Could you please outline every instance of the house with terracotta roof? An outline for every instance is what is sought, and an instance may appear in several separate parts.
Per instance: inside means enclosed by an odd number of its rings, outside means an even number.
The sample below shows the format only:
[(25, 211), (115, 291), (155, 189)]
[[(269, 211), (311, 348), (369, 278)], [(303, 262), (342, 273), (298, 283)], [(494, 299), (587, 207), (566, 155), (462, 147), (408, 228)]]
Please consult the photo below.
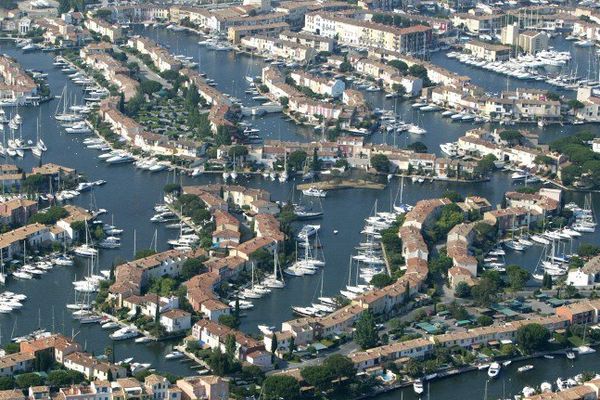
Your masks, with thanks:
[(165, 329), (167, 333), (180, 332), (191, 328), (191, 314), (187, 312), (180, 309), (172, 309), (165, 312), (160, 315), (160, 323)]
[(19, 389), (11, 389), (9, 390), (1, 390), (0, 393), (0, 400), (26, 400), (27, 398), (23, 393), (23, 391)]
[(567, 319), (572, 324), (595, 324), (599, 322), (600, 310), (600, 299), (593, 300), (585, 300), (576, 302), (558, 307), (555, 311), (556, 315)]
[(259, 250), (264, 249), (271, 253), (274, 251), (276, 242), (273, 239), (265, 237), (256, 237), (239, 245), (235, 248), (231, 250), (231, 255), (236, 256), (248, 261), (252, 258), (252, 254)]
[(32, 371), (34, 368), (34, 363), (36, 359), (35, 355), (28, 353), (19, 352), (19, 353), (10, 354), (2, 357), (0, 357), (0, 376), (12, 376), (16, 374), (28, 372)]
[(66, 356), (74, 352), (81, 351), (81, 346), (76, 342), (60, 334), (56, 334), (51, 336), (43, 338), (26, 341), (20, 343), (20, 352), (31, 354), (36, 357), (39, 354), (45, 353), (50, 355), (52, 359), (59, 363), (63, 363)]
[(5, 260), (11, 259), (18, 254), (22, 254), (23, 250), (23, 243), (26, 242), (27, 248), (30, 249), (35, 248), (41, 245), (45, 242), (50, 242), (52, 238), (49, 227), (38, 223), (34, 223), (0, 234), (0, 250), (3, 254)]
[(216, 400), (229, 399), (229, 379), (213, 375), (207, 375), (205, 376), (195, 376), (185, 377), (176, 381), (176, 385), (182, 390), (182, 400)]
[[(256, 358), (248, 359), (248, 355), (258, 351), (264, 351), (264, 344), (241, 332), (230, 328), (213, 321), (203, 319), (195, 323), (192, 329), (192, 336), (197, 340), (211, 348), (219, 348), (225, 353), (225, 346), (228, 337), (233, 336), (236, 343), (236, 352), (235, 357), (241, 361), (264, 363), (262, 358), (255, 354)], [(263, 368), (271, 367), (269, 356), (269, 365), (255, 364)]]
[(0, 203), (0, 223), (7, 225), (22, 225), (26, 224), (30, 217), (39, 211), (37, 202), (29, 199), (14, 198)]
[(81, 372), (86, 378), (91, 380), (95, 379), (104, 380), (108, 380), (109, 374), (114, 379), (126, 377), (127, 373), (126, 369), (121, 366), (112, 364), (108, 362), (99, 360), (94, 357), (90, 354), (82, 352), (73, 352), (65, 357), (63, 365), (64, 364), (65, 368)]

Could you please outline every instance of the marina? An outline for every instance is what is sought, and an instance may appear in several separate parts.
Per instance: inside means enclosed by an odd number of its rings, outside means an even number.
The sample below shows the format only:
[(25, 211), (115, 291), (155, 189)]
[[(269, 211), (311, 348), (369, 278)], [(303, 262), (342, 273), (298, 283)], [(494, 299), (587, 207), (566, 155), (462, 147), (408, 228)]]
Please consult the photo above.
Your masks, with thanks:
[[(441, 197), (449, 190), (464, 196), (476, 193), (494, 205), (502, 203), (507, 192), (535, 183), (526, 171), (497, 171), (485, 182), (460, 182), (402, 178), (391, 174), (378, 191), (365, 188), (328, 190), (313, 186), (298, 188), (303, 176), (290, 171), (246, 173), (237, 169), (235, 160), (232, 169), (210, 174), (194, 169), (171, 171), (173, 164), (155, 157), (142, 158), (127, 150), (113, 149), (108, 142), (97, 136), (84, 119), (89, 108), (75, 98), (94, 102), (107, 94), (101, 90), (89, 87), (94, 81), (49, 54), (2, 44), (3, 51), (15, 57), (25, 67), (47, 71), (50, 90), (59, 97), (34, 108), (19, 108), (20, 122), (14, 121), (6, 150), (10, 161), (27, 171), (41, 162), (50, 162), (74, 168), (86, 177), (75, 189), (57, 192), (56, 199), (86, 208), (94, 202), (107, 214), (97, 216), (97, 227), (107, 235), (94, 246), (88, 241), (74, 249), (74, 257), (59, 253), (30, 263), (27, 259), (6, 279), (6, 291), (0, 294), (0, 336), (21, 342), (30, 331), (44, 336), (50, 331), (76, 335), (89, 353), (102, 354), (107, 346), (113, 346), (115, 358), (128, 365), (132, 374), (152, 369), (179, 375), (198, 375), (189, 365), (181, 361), (185, 354), (172, 348), (179, 340), (156, 341), (132, 326), (125, 326), (90, 310), (101, 281), (109, 278), (111, 266), (133, 259), (138, 250), (192, 249), (201, 239), (174, 211), (162, 205), (165, 185), (176, 180), (185, 185), (206, 185), (228, 182), (267, 191), (280, 205), (297, 198), (303, 201), (291, 205), (300, 218), (291, 225), (298, 249), (296, 259), (285, 266), (274, 256), (273, 269), (261, 280), (255, 278), (255, 265), (251, 266), (250, 281), (226, 302), (244, 311), (238, 329), (247, 333), (268, 335), (281, 327), (281, 323), (296, 317), (322, 317), (333, 313), (339, 306), (335, 298), (340, 295), (351, 301), (371, 290), (370, 281), (376, 275), (388, 272), (380, 233), (396, 224), (398, 216), (405, 215), (419, 200)], [(505, 273), (505, 266), (517, 263), (533, 275), (533, 286), (543, 279), (543, 272), (555, 277), (566, 275), (569, 258), (581, 243), (600, 244), (595, 217), (600, 211), (599, 194), (565, 191), (565, 204), (575, 215), (574, 224), (532, 232), (515, 229), (485, 256), (483, 268)], [(595, 370), (598, 354), (525, 360), (507, 364), (490, 363), (486, 368), (440, 379), (418, 381), (404, 389), (375, 397), (382, 400), (403, 396), (409, 399), (424, 396), (442, 400), (478, 393), (504, 398), (547, 383), (559, 389), (558, 370), (566, 382), (584, 371)], [(249, 87), (248, 77), (259, 76), (267, 61), (231, 51), (229, 47), (208, 41), (199, 47), (197, 34), (174, 29), (133, 26), (134, 31), (153, 38), (205, 73), (212, 85), (240, 100), (244, 107), (258, 107), (265, 99)], [(453, 155), (453, 143), (476, 123), (483, 124), (475, 115), (446, 113), (435, 105), (400, 102), (367, 85), (364, 95), (378, 108), (392, 111), (403, 122), (390, 123), (391, 130), (372, 134), (368, 141), (402, 146), (422, 141), (432, 153)], [(280, 112), (247, 117), (244, 135), (255, 140), (280, 139), (305, 142), (314, 140), (314, 128), (296, 125)], [(534, 127), (543, 142), (564, 135), (580, 132), (590, 126), (554, 125)], [(492, 81), (491, 91), (520, 80), (534, 87), (553, 83), (511, 72), (508, 77)], [(482, 68), (465, 58), (466, 68)], [(503, 66), (506, 70), (521, 71), (520, 66)], [(446, 56), (438, 52), (431, 60), (435, 62)], [(452, 60), (448, 68), (455, 67), (459, 61)], [(553, 53), (541, 58), (553, 59)]]

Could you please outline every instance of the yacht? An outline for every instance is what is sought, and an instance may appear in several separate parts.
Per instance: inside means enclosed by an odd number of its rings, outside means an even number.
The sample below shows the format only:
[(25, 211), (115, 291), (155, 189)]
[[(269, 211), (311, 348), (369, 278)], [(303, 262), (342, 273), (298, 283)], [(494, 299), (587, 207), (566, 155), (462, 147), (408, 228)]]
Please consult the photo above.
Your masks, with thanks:
[(33, 275), (29, 273), (21, 271), (16, 271), (12, 273), (12, 276), (19, 279), (25, 279), (29, 280), (33, 278)]
[(518, 368), (518, 372), (526, 372), (531, 370), (535, 368), (534, 367), (533, 365), (525, 365), (523, 366)]
[(87, 244), (84, 244), (79, 246), (74, 249), (74, 253), (79, 256), (86, 257), (92, 257), (97, 255), (98, 254), (98, 250), (94, 249), (94, 248)]
[(510, 240), (504, 243), (504, 244), (506, 247), (516, 251), (523, 251), (525, 250), (525, 246), (522, 245), (522, 244), (515, 240)]
[(261, 325), (257, 325), (258, 329), (265, 335), (270, 335), (275, 331), (275, 327), (273, 326)]
[(415, 393), (420, 395), (421, 394), (424, 392), (424, 387), (423, 383), (421, 379), (418, 379), (413, 382), (413, 389)]
[(300, 231), (297, 235), (297, 238), (300, 240), (305, 241), (310, 237), (316, 234), (320, 229), (320, 225), (304, 225)]
[(116, 164), (129, 163), (134, 161), (134, 160), (133, 156), (127, 153), (121, 153), (106, 159), (105, 161), (109, 164)]
[(66, 127), (65, 130), (67, 133), (74, 134), (79, 134), (90, 133), (91, 129), (89, 128), (85, 122), (81, 121), (80, 122), (76, 122), (76, 123)]
[(448, 142), (450, 143), (446, 143), (440, 144), (440, 148), (444, 154), (445, 154), (451, 157), (455, 157), (458, 156), (458, 148), (457, 144), (453, 142)]
[(165, 359), (170, 360), (179, 359), (184, 357), (185, 355), (184, 353), (175, 350), (165, 355)]
[(116, 322), (110, 321), (102, 324), (101, 327), (103, 329), (115, 329), (120, 327), (120, 325)]
[(65, 255), (61, 255), (57, 257), (52, 259), (52, 263), (56, 265), (63, 266), (72, 266), (73, 264), (73, 260), (71, 256)]
[(133, 338), (139, 335), (139, 333), (137, 329), (129, 327), (124, 327), (114, 332), (109, 336), (113, 340), (125, 340), (131, 338)]
[(315, 187), (309, 187), (311, 188), (302, 190), (303, 195), (308, 196), (314, 197), (325, 198), (327, 194), (327, 192), (321, 189), (319, 189)]
[(489, 377), (492, 378), (493, 378), (497, 377), (500, 371), (501, 367), (499, 363), (495, 362), (494, 362), (490, 364), (490, 365), (487, 372)]

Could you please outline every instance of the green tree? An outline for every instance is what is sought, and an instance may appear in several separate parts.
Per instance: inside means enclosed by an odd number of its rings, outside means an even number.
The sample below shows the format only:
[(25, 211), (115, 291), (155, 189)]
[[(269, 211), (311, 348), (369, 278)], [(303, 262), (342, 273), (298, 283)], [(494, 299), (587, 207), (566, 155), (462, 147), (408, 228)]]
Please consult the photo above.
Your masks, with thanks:
[(271, 362), (274, 363), (275, 359), (275, 354), (277, 350), (278, 346), (278, 340), (276, 334), (273, 334), (272, 340), (271, 343), (271, 350), (270, 348), (271, 354)]
[(450, 190), (446, 190), (443, 194), (442, 196), (448, 199), (453, 202), (460, 202), (464, 201), (464, 197), (459, 193), (455, 191)]
[(217, 128), (217, 132), (215, 136), (215, 142), (217, 146), (226, 145), (231, 145), (232, 141), (231, 140), (231, 134), (228, 128), (224, 126), (220, 126)]
[(288, 155), (287, 159), (288, 169), (292, 171), (299, 171), (303, 169), (307, 158), (307, 153), (302, 150), (295, 150)]
[(279, 400), (283, 399), (288, 400), (297, 400), (300, 396), (300, 386), (297, 380), (291, 376), (283, 375), (270, 375), (264, 380), (262, 388), (263, 390), (263, 398), (266, 400)]
[(330, 389), (331, 385), (332, 377), (330, 370), (326, 366), (322, 365), (316, 365), (312, 366), (307, 366), (301, 370), (301, 376), (309, 385), (314, 387), (318, 392), (324, 392)]
[(144, 80), (140, 83), (139, 90), (144, 94), (151, 95), (158, 92), (162, 89), (162, 84), (156, 81), (152, 80)]
[(9, 390), (14, 388), (15, 386), (15, 380), (13, 376), (2, 376), (4, 377), (0, 377), (0, 390)]
[(225, 343), (225, 347), (226, 355), (233, 361), (235, 358), (237, 350), (237, 345), (235, 336), (233, 334), (229, 334), (226, 338)]
[(499, 133), (499, 135), (501, 140), (503, 140), (507, 142), (517, 144), (521, 142), (523, 138), (523, 135), (517, 130), (505, 130)]
[(530, 278), (531, 277), (530, 273), (526, 270), (517, 265), (510, 265), (506, 267), (507, 279), (509, 285), (511, 289), (517, 291), (522, 289)]
[(152, 249), (143, 249), (138, 251), (137, 251), (134, 257), (135, 261), (136, 260), (151, 256), (157, 253)]
[(174, 193), (179, 194), (181, 191), (181, 187), (179, 184), (175, 183), (167, 183), (163, 188), (163, 192), (167, 194), (171, 194)]
[(187, 280), (199, 274), (206, 269), (201, 259), (197, 258), (188, 258), (184, 263), (182, 267), (181, 273), (181, 277), (186, 280)]
[(572, 99), (567, 102), (568, 107), (573, 110), (577, 110), (582, 108), (586, 106), (580, 101), (575, 99)]
[(231, 147), (230, 148), (228, 154), (230, 158), (236, 158), (238, 159), (244, 157), (248, 155), (248, 149), (246, 146), (240, 145), (235, 145)]
[(486, 315), (482, 315), (477, 318), (477, 324), (480, 326), (487, 326), (492, 325), (494, 321), (493, 318)]
[(364, 350), (371, 348), (376, 346), (378, 342), (378, 337), (375, 320), (371, 310), (365, 310), (360, 317), (356, 323), (355, 327), (354, 338), (355, 342)]
[(547, 344), (547, 342), (550, 337), (550, 333), (548, 329), (541, 325), (536, 323), (531, 323), (518, 328), (516, 335), (516, 341), (527, 354), (535, 351), (542, 350)]
[(498, 159), (492, 154), (488, 154), (478, 161), (474, 170), (474, 174), (478, 176), (484, 176), (490, 173), (496, 168), (494, 162)]
[(409, 69), (408, 65), (404, 62), (400, 60), (390, 60), (387, 64), (397, 69), (400, 73), (405, 74), (408, 70)]
[(220, 315), (218, 320), (220, 324), (224, 325), (232, 329), (236, 329), (238, 328), (240, 323), (239, 319), (234, 316), (236, 315), (226, 314), (222, 314), (224, 315)]
[(552, 289), (552, 278), (549, 274), (545, 273), (544, 273), (542, 281), (542, 288), (547, 289)]
[(419, 141), (412, 143), (407, 146), (407, 149), (410, 150), (414, 151), (416, 153), (427, 153), (428, 149), (426, 145), (423, 143)]
[(378, 172), (382, 173), (386, 173), (389, 172), (390, 168), (390, 163), (388, 157), (383, 154), (376, 154), (372, 156), (371, 157), (370, 161), (371, 167), (372, 167)]
[(44, 380), (41, 376), (36, 373), (23, 373), (15, 376), (15, 382), (17, 387), (21, 389), (27, 389), (33, 386), (40, 386), (44, 384)]
[(578, 255), (581, 257), (593, 257), (600, 254), (600, 247), (589, 243), (582, 243), (578, 248)]
[(372, 278), (370, 282), (370, 284), (377, 288), (382, 288), (389, 285), (393, 283), (395, 281), (386, 273), (378, 273), (380, 274), (375, 274)]
[(456, 285), (455, 290), (455, 296), (459, 298), (466, 298), (470, 296), (471, 294), (471, 289), (467, 283), (463, 282), (460, 282)]

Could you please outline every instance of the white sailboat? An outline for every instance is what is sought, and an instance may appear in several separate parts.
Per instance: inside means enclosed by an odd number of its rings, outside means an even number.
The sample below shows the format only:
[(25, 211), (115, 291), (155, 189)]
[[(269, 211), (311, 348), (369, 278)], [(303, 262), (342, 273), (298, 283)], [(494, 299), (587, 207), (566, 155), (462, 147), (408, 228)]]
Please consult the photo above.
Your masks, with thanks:
[(278, 258), (277, 243), (274, 252), (274, 267), (273, 274), (268, 276), (263, 282), (266, 287), (273, 288), (281, 288), (285, 287), (285, 282), (284, 278), (283, 273), (279, 264)]

